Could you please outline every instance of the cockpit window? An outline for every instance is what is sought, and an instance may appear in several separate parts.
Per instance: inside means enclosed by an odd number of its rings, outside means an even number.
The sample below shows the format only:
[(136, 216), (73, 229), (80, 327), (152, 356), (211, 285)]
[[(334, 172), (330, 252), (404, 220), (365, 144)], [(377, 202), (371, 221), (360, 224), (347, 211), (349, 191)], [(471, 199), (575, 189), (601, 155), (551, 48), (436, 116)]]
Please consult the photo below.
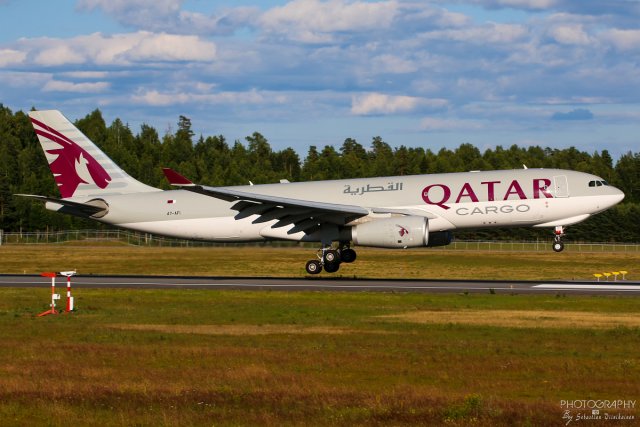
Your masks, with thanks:
[(599, 180), (597, 181), (593, 180), (595, 181), (590, 181), (588, 185), (591, 187), (609, 186), (609, 184), (607, 181)]

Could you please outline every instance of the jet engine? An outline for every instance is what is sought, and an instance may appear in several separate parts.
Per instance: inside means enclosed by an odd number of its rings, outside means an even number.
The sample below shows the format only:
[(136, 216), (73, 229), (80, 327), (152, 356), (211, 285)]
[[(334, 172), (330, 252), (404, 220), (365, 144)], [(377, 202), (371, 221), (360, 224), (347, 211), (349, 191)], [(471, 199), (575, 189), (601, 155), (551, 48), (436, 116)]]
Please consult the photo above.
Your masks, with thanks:
[(426, 218), (417, 216), (403, 216), (376, 220), (356, 225), (351, 228), (351, 238), (355, 245), (388, 248), (400, 248), (448, 245), (452, 239), (452, 235), (449, 231), (429, 233), (428, 226), (428, 221)]

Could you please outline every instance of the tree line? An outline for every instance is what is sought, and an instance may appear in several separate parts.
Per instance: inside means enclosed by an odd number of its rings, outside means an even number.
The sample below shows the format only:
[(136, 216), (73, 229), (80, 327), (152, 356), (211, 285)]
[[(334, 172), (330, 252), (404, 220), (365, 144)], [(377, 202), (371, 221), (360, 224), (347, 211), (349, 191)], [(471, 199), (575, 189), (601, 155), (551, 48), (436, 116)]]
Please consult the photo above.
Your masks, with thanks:
[[(640, 242), (640, 153), (627, 152), (614, 162), (608, 151), (589, 153), (571, 147), (563, 149), (543, 148), (539, 146), (521, 147), (514, 145), (481, 151), (471, 144), (463, 143), (454, 150), (404, 146), (394, 147), (376, 135), (367, 146), (351, 138), (345, 139), (341, 144), (309, 147), (304, 160), (291, 147), (275, 151), (263, 134), (256, 132), (241, 141), (228, 142), (223, 135), (197, 137), (192, 130), (190, 118), (179, 116), (176, 131), (169, 129), (162, 136), (151, 126), (143, 124), (136, 135), (119, 117), (108, 126), (99, 109), (74, 122), (76, 126), (129, 174), (148, 185), (165, 189), (169, 188), (160, 167), (170, 167), (197, 182), (213, 186), (267, 183), (277, 182), (282, 179), (297, 181), (455, 172), (475, 170), (515, 169), (525, 166), (533, 168), (557, 168), (588, 172), (602, 177), (626, 193), (624, 202), (611, 209), (569, 229), (568, 240), (631, 242)], [(23, 231), (95, 228), (97, 223), (46, 211), (42, 205), (13, 195), (22, 193), (59, 196), (54, 181), (27, 114), (21, 111), (14, 112), (0, 103), (0, 231)], [(456, 232), (456, 238), (519, 239), (547, 239), (550, 231), (529, 229), (488, 229)]]

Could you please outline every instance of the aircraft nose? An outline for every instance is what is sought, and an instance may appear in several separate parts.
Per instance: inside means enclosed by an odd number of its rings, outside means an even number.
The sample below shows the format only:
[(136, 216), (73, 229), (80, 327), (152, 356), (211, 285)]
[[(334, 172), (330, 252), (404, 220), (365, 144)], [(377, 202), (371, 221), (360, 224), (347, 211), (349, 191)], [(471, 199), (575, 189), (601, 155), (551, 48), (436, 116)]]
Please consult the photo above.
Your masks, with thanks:
[(625, 195), (622, 191), (615, 187), (611, 186), (611, 206), (612, 206), (620, 202), (624, 199)]
[(616, 188), (616, 190), (620, 193), (618, 194), (619, 200), (619, 202), (623, 200), (625, 196), (624, 192), (623, 192), (620, 190)]

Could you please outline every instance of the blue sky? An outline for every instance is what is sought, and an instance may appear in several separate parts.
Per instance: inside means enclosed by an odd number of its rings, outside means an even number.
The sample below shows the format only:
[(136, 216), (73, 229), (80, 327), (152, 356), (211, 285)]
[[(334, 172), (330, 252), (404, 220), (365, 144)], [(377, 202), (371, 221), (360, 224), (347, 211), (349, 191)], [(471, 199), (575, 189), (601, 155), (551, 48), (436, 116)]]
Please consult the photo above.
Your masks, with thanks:
[(483, 149), (514, 144), (561, 148), (573, 146), (591, 153), (608, 149), (615, 158), (629, 151), (640, 152), (640, 2), (633, 0), (532, 0), (382, 1), (344, 0), (243, 1), (167, 0), (0, 0), (0, 102), (14, 110), (57, 108), (74, 121), (99, 107), (109, 123), (118, 116), (137, 133), (142, 122), (156, 127), (161, 134), (176, 127), (179, 114), (191, 118), (195, 134), (226, 136), (232, 142), (259, 130), (276, 150), (292, 146), (304, 157), (310, 145), (339, 145), (349, 136), (368, 146), (373, 136), (380, 136), (392, 146), (421, 146), (435, 150), (468, 142)]

